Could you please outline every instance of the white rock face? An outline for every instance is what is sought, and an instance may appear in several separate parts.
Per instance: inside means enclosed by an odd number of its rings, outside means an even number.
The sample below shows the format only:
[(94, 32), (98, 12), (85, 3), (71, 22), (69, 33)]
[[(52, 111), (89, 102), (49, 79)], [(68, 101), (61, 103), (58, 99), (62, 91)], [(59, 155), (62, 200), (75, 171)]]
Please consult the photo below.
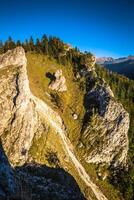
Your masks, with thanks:
[[(79, 176), (85, 183), (89, 187), (90, 187), (98, 200), (108, 200), (101, 192), (97, 186), (93, 183), (83, 167), (76, 157), (69, 139), (66, 135), (66, 130), (63, 122), (59, 114), (55, 112), (44, 102), (32, 95), (31, 90), (30, 92), (26, 68), (26, 60), (25, 53), (22, 47), (17, 47), (17, 48), (2, 55), (0, 55), (0, 136), (5, 151), (12, 165), (21, 165), (27, 162), (29, 150), (32, 144), (33, 139), (36, 134), (44, 133), (46, 122), (51, 126), (52, 126), (61, 139), (64, 148), (66, 153), (70, 158), (75, 167), (76, 171), (78, 172)], [(85, 158), (88, 163), (105, 163), (110, 164), (115, 160), (114, 164), (117, 165), (119, 164), (126, 165), (128, 146), (128, 139), (127, 134), (129, 126), (129, 115), (124, 109), (122, 105), (115, 101), (114, 96), (110, 88), (103, 83), (98, 82), (88, 92), (86, 101), (88, 102), (87, 112), (92, 108), (92, 104), (98, 106), (99, 115), (97, 117), (100, 123), (96, 123), (93, 128), (97, 130), (97, 134), (91, 135), (91, 127), (83, 133), (88, 135), (88, 139), (90, 143), (92, 143), (93, 148)], [(65, 77), (62, 74), (62, 70), (58, 70), (55, 74), (55, 81), (50, 84), (50, 89), (62, 92), (67, 90)], [(96, 141), (98, 141), (98, 135), (101, 142), (96, 145)], [(78, 116), (74, 116), (74, 120), (78, 118)], [(7, 164), (7, 169), (8, 171), (9, 166)], [(80, 148), (84, 148), (82, 144)], [(94, 60), (91, 66), (93, 67)], [(2, 196), (2, 190), (0, 193)]]
[(8, 50), (5, 54), (1, 54), (0, 57), (0, 68), (2, 68), (8, 66), (16, 65), (19, 66), (24, 66), (22, 65), (26, 66), (27, 61), (26, 60), (24, 49), (22, 47), (18, 47), (12, 50)]
[[(26, 163), (28, 156), (28, 152), (32, 143), (33, 137), (37, 134), (44, 133), (44, 127), (47, 122), (55, 131), (59, 136), (65, 149), (65, 153), (69, 156), (75, 168), (78, 172), (79, 176), (85, 183), (89, 187), (90, 187), (98, 200), (107, 200), (97, 186), (92, 182), (90, 178), (81, 164), (77, 159), (73, 151), (73, 148), (69, 139), (66, 135), (65, 127), (61, 118), (58, 113), (52, 110), (47, 104), (31, 94), (30, 90), (26, 70), (25, 61), (25, 56), (22, 56), (19, 60), (19, 54), (23, 55), (24, 50), (22, 48), (18, 48), (15, 50), (17, 58), (11, 59), (11, 51), (3, 55), (4, 59), (4, 65), (1, 57), (0, 67), (1, 65), (0, 75), (1, 79), (0, 92), (0, 107), (1, 111), (0, 116), (1, 127), (0, 131), (0, 135), (4, 149), (12, 165), (21, 165)], [(9, 67), (9, 62), (4, 58), (14, 60)], [(3, 193), (0, 186), (0, 194), (2, 198)], [(10, 176), (6, 178), (9, 180)], [(81, 198), (73, 198), (76, 199), (82, 199)], [(40, 181), (39, 177), (36, 178)], [(51, 188), (50, 184), (47, 185)], [(59, 192), (58, 188), (56, 192)], [(62, 74), (58, 72), (58, 74)], [(69, 194), (71, 194), (69, 190)], [(46, 187), (46, 181), (45, 184)]]
[(49, 89), (61, 92), (63, 92), (67, 91), (66, 80), (64, 76), (62, 74), (62, 70), (60, 69), (61, 70), (57, 70), (55, 74), (54, 73), (55, 79), (55, 80), (51, 82), (53, 83), (50, 83), (49, 88)]
[(78, 115), (75, 113), (73, 113), (73, 119), (76, 120), (78, 119)]
[[(44, 103), (37, 98), (32, 95), (30, 91), (26, 68), (26, 60), (25, 53), (22, 47), (17, 47), (17, 48), (6, 53), (0, 56), (0, 125), (0, 134), (4, 148), (9, 156), (10, 160), (12, 164), (18, 163), (23, 164), (27, 160), (28, 156), (28, 152), (31, 146), (33, 138), (36, 132), (40, 133), (44, 130), (40, 113), (41, 111), (42, 113), (45, 105), (45, 112), (48, 112), (47, 116), (49, 122), (53, 116), (53, 123), (60, 124), (62, 127), (62, 122), (61, 118)], [(103, 162), (108, 163), (112, 163), (116, 156), (118, 158), (116, 163), (120, 163), (125, 164), (127, 159), (128, 143), (128, 139), (127, 134), (129, 126), (129, 115), (124, 109), (122, 105), (118, 103), (114, 100), (114, 96), (110, 88), (106, 86), (105, 82), (101, 80), (101, 83), (96, 83), (94, 87), (91, 89), (89, 91), (86, 98), (89, 106), (88, 110), (92, 109), (91, 103), (91, 99), (98, 107), (99, 117), (103, 123), (99, 124), (97, 129), (99, 130), (99, 128), (103, 129), (103, 133), (100, 137), (100, 144), (94, 147), (90, 153), (86, 158), (87, 162), (99, 163)], [(62, 74), (62, 70), (58, 70), (55, 74), (55, 81), (52, 82), (49, 87), (50, 88), (57, 91), (66, 91), (67, 89), (65, 82), (65, 78)], [(96, 141), (98, 136), (96, 134), (92, 139), (92, 134), (90, 137), (90, 128), (89, 130), (89, 140), (93, 145)]]
[(94, 55), (92, 55), (91, 60), (91, 68), (93, 68), (96, 62), (96, 56)]
[[(103, 83), (98, 83), (88, 92), (86, 101), (87, 101), (89, 105), (88, 109), (92, 109), (94, 107), (90, 107), (91, 101), (96, 103), (95, 104), (97, 105), (98, 113), (98, 121), (96, 118), (96, 126), (94, 135), (91, 134), (92, 131), (89, 122), (89, 126), (85, 132), (85, 134), (88, 134), (88, 139), (90, 143), (94, 146), (87, 157), (86, 156), (86, 161), (89, 163), (101, 163), (114, 164), (114, 166), (121, 165), (126, 165), (127, 163), (128, 143), (128, 139), (129, 119), (129, 115), (120, 103), (117, 102), (114, 98), (114, 96), (110, 88)], [(96, 141), (98, 141), (97, 145)]]
[[(29, 83), (27, 75), (26, 66), (27, 61), (25, 55), (24, 49), (22, 47), (18, 47), (0, 56), (0, 135), (4, 149), (6, 152), (12, 165), (21, 165), (25, 163), (28, 158), (28, 153), (33, 141), (34, 134), (40, 134), (44, 132), (46, 121), (49, 122), (53, 119), (54, 123), (58, 125), (59, 123), (62, 128), (62, 121), (58, 114), (53, 111), (49, 106), (34, 96), (32, 94), (29, 87)], [(56, 72), (56, 77), (60, 79), (62, 83), (59, 86), (60, 91), (65, 91), (66, 89), (65, 84), (64, 86), (65, 80), (62, 76), (62, 71), (60, 70)], [(46, 112), (47, 118), (42, 117), (42, 112)]]
[(1, 75), (0, 82), (0, 125), (0, 135), (2, 139), (2, 143), (4, 144), (4, 148), (9, 156), (10, 160), (12, 164), (18, 163), (22, 164), (26, 161), (29, 149), (31, 145), (34, 134), (38, 129), (40, 122), (38, 115), (35, 109), (35, 105), (29, 88), (29, 84), (26, 69), (26, 60), (25, 53), (22, 47), (18, 47), (13, 50), (6, 53), (0, 56), (0, 70)]
[(95, 70), (94, 66), (95, 68), (96, 59), (95, 55), (93, 55), (89, 58), (87, 58), (85, 65), (88, 72)]

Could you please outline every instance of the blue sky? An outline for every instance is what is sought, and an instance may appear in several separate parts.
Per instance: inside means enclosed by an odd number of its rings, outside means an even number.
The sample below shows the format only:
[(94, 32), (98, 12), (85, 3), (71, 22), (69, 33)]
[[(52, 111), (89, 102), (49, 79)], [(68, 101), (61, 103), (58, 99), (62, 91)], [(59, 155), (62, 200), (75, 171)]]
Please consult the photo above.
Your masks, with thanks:
[(15, 40), (19, 39), (23, 41), (25, 38), (29, 38), (31, 35), (35, 38), (37, 37), (41, 38), (44, 33), (60, 37), (64, 41), (78, 47), (82, 50), (90, 51), (94, 53), (98, 56), (110, 56), (117, 57), (129, 55), (134, 53), (134, 0), (1, 0), (0, 5), (0, 39), (4, 41), (7, 39), (9, 35)]

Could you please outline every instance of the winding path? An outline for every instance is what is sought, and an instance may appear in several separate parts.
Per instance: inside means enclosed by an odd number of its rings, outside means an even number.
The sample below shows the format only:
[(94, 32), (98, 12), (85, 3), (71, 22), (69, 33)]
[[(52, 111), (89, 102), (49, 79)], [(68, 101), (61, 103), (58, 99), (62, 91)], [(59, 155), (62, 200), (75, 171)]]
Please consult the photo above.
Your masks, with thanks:
[(55, 112), (47, 105), (41, 100), (37, 98), (34, 96), (32, 96), (32, 98), (34, 101), (36, 105), (36, 110), (46, 119), (57, 132), (61, 138), (64, 145), (65, 149), (72, 161), (81, 178), (86, 184), (89, 188), (90, 187), (94, 194), (98, 200), (108, 200), (103, 194), (97, 186), (91, 181), (90, 177), (87, 173), (84, 168), (78, 160), (75, 155), (74, 155), (72, 146), (70, 141), (66, 136), (65, 128), (64, 128), (62, 124), (62, 120), (59, 115)]

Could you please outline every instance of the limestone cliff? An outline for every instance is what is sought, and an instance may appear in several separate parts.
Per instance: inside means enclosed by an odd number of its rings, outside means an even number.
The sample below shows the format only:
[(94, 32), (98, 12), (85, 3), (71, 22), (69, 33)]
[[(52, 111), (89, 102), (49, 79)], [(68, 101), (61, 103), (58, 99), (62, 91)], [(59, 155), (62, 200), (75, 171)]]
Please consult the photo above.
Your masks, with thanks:
[[(40, 135), (45, 134), (47, 127), (52, 127), (55, 134), (57, 134), (64, 150), (64, 156), (68, 158), (69, 165), (73, 165), (69, 172), (74, 176), (79, 180), (83, 180), (81, 186), (86, 185), (84, 186), (93, 192), (86, 198), (91, 199), (92, 194), (97, 200), (105, 200), (107, 199), (97, 186), (93, 183), (89, 175), (79, 161), (74, 152), (74, 148), (67, 136), (67, 132), (68, 128), (60, 115), (56, 112), (46, 103), (33, 95), (30, 90), (26, 67), (27, 61), (23, 47), (18, 47), (0, 56), (0, 136), (4, 150), (10, 162), (11, 166), (15, 167), (25, 165), (23, 164), (36, 161), (30, 154), (30, 149), (34, 141), (34, 139), (40, 137)], [(104, 163), (118, 165), (126, 165), (127, 160), (128, 142), (127, 134), (129, 126), (129, 116), (120, 103), (117, 103), (111, 90), (106, 84), (105, 82), (92, 74), (94, 70), (95, 57), (93, 57), (92, 63), (86, 63), (86, 68), (87, 90), (84, 104), (86, 112), (85, 114), (83, 126), (81, 129), (81, 143), (80, 148), (87, 149), (84, 158), (88, 163)], [(30, 185), (30, 180), (34, 182), (30, 187), (33, 187), (33, 191), (37, 189), (37, 191), (32, 198), (38, 199), (36, 195), (41, 191), (44, 195), (42, 198), (46, 195), (47, 188), (52, 186), (51, 181), (47, 181), (43, 178), (39, 178), (41, 175), (29, 173), (25, 167), (17, 170), (17, 177), (23, 176), (27, 184)], [(75, 190), (80, 191), (74, 187), (72, 192), (68, 191), (70, 190), (67, 186), (67, 194), (65, 194), (66, 187), (62, 188), (63, 181), (62, 179), (61, 185), (55, 184), (53, 188), (57, 187), (57, 191), (63, 191), (64, 198), (61, 195), (59, 199), (72, 199), (84, 199), (83, 195), (79, 194), (75, 196)], [(36, 188), (39, 179), (45, 189), (40, 190)], [(38, 172), (40, 172), (40, 167), (35, 166), (36, 170), (38, 167)], [(43, 169), (43, 174), (48, 173)], [(98, 111), (94, 114), (93, 109)], [(33, 180), (32, 176), (37, 176)], [(91, 120), (93, 116), (95, 120)], [(78, 173), (74, 174), (74, 170)], [(12, 180), (15, 178), (12, 175)], [(62, 167), (65, 167), (63, 163)]]
[(128, 135), (127, 135), (129, 127), (129, 115), (120, 103), (115, 100), (114, 95), (110, 88), (103, 79), (102, 81), (97, 77), (93, 78), (89, 73), (88, 76), (87, 93), (85, 99), (86, 115), (89, 116), (89, 121), (86, 127), (82, 136), (83, 140), (84, 141), (88, 142), (88, 149), (89, 153), (84, 157), (88, 163), (101, 163), (112, 164), (116, 167), (117, 166), (126, 166), (127, 164), (128, 141)]
[[(6, 151), (9, 156), (10, 160), (13, 164), (18, 163), (22, 164), (27, 158), (28, 151), (30, 147), (34, 134), (38, 129), (40, 124), (40, 120), (35, 109), (35, 105), (30, 92), (29, 86), (26, 69), (26, 59), (24, 50), (20, 46), (12, 51), (9, 51), (0, 58), (1, 62), (0, 64), (1, 72), (1, 82), (0, 87), (1, 91), (0, 100), (0, 105), (1, 113), (0, 111), (1, 127), (0, 134)], [(37, 126), (38, 123), (38, 128)]]

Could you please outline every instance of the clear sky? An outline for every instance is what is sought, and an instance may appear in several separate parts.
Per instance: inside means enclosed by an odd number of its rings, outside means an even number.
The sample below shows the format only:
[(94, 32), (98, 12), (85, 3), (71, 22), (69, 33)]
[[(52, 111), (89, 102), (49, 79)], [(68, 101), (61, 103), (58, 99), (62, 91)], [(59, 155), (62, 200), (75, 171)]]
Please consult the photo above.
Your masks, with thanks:
[(4, 41), (8, 38), (9, 34), (15, 40), (19, 39), (23, 41), (25, 38), (29, 38), (31, 34), (34, 38), (39, 37), (39, 38), (45, 33), (49, 35), (58, 36), (64, 41), (78, 47), (82, 50), (90, 51), (94, 53), (98, 56), (115, 56), (113, 57), (124, 56), (134, 54), (134, 0), (0, 0), (0, 39)]

